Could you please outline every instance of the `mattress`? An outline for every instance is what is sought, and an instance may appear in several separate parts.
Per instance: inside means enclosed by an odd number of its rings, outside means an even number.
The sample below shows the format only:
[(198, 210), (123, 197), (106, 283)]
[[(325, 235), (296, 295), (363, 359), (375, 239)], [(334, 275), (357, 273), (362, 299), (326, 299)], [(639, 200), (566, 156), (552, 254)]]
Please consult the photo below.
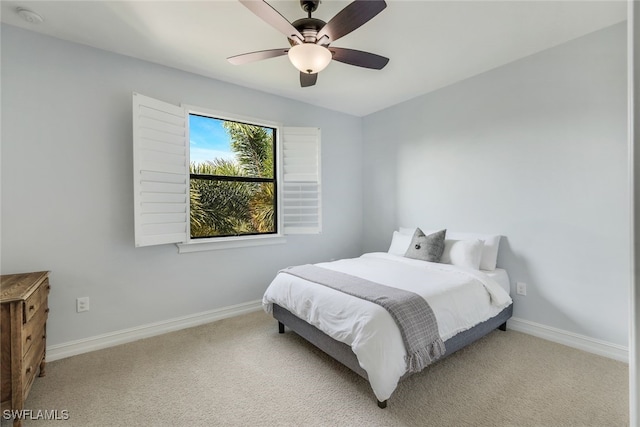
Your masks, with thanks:
[[(267, 312), (272, 312), (272, 304), (277, 304), (336, 340), (348, 345), (356, 355), (360, 366), (366, 371), (371, 386), (379, 401), (385, 401), (394, 391), (400, 378), (406, 373), (405, 348), (397, 326), (387, 311), (374, 303), (350, 296), (336, 290), (287, 274), (279, 273), (269, 286), (263, 298), (263, 306)], [(386, 253), (370, 253), (357, 258), (316, 265), (358, 276), (384, 285), (396, 287), (420, 294), (430, 304), (438, 321), (438, 329), (441, 337), (445, 342), (449, 338), (495, 316), (512, 303), (508, 293), (498, 281), (503, 281), (507, 272), (494, 274), (497, 280), (482, 272), (450, 265), (414, 260)]]

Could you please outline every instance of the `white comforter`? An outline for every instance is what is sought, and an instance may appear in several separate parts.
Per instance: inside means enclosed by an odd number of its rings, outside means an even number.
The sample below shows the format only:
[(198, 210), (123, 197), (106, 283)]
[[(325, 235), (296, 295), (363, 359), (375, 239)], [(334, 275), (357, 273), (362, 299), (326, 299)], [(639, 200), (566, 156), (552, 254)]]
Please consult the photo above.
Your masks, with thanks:
[[(357, 357), (360, 365), (368, 374), (369, 381), (378, 400), (383, 401), (388, 399), (395, 389), (399, 380), (406, 371), (405, 348), (398, 327), (387, 311), (379, 305), (348, 295), (336, 290), (287, 274), (278, 274), (265, 292), (263, 299), (264, 309), (271, 314), (273, 302), (277, 304), (316, 327), (333, 338), (350, 346)], [(374, 282), (410, 291), (422, 295), (430, 305), (436, 317), (441, 338), (445, 340), (494, 316), (510, 304), (512, 300), (501, 286), (482, 272), (446, 264), (432, 263), (384, 253), (369, 253), (357, 258), (317, 264), (322, 267), (361, 277)]]

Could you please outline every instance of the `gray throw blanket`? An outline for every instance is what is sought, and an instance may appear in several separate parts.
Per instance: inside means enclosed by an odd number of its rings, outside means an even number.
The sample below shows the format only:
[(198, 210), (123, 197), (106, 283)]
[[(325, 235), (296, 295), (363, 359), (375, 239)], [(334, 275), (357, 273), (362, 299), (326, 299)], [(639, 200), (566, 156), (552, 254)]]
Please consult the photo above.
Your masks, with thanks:
[(280, 271), (304, 279), (380, 305), (388, 311), (398, 326), (407, 352), (406, 360), (408, 372), (418, 372), (428, 365), (445, 354), (445, 346), (439, 335), (436, 318), (429, 304), (419, 295), (409, 291), (383, 285), (344, 273), (308, 264), (288, 268)]

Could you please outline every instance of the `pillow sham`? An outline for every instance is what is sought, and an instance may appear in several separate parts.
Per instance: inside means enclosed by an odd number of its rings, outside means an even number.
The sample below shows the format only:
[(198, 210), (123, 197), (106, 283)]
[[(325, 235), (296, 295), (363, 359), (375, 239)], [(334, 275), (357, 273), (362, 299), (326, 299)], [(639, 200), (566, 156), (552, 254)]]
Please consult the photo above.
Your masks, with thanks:
[(394, 231), (391, 244), (388, 250), (388, 253), (393, 255), (404, 256), (410, 243), (411, 243), (412, 235), (403, 234), (397, 231)]
[[(480, 264), (480, 269), (492, 271), (496, 269), (499, 245), (501, 237), (500, 235), (454, 232), (448, 231), (446, 236), (450, 239), (457, 240), (473, 240), (477, 239), (483, 241), (483, 246)], [(406, 235), (413, 235), (415, 228), (400, 227), (399, 232)]]
[(439, 262), (444, 250), (444, 245), (446, 230), (442, 230), (428, 235), (425, 235), (420, 228), (417, 228), (414, 233), (408, 248), (403, 256), (409, 258), (432, 262)]
[(484, 243), (480, 239), (470, 240), (460, 240), (446, 239), (444, 245), (444, 250), (440, 262), (473, 269), (478, 270), (480, 265)]

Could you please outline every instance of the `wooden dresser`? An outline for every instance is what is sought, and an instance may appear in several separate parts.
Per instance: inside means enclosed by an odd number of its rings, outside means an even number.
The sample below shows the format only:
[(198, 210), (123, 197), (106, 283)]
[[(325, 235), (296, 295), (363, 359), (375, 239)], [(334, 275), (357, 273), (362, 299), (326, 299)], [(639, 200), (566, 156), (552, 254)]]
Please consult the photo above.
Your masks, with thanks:
[[(24, 402), (29, 392), (37, 372), (41, 377), (45, 375), (46, 324), (48, 314), (48, 296), (50, 288), (47, 271), (30, 273), (7, 275), (0, 276), (0, 333), (1, 337), (0, 346), (1, 356), (0, 379), (1, 409), (24, 410)], [(14, 419), (14, 426), (21, 426), (20, 420)]]

